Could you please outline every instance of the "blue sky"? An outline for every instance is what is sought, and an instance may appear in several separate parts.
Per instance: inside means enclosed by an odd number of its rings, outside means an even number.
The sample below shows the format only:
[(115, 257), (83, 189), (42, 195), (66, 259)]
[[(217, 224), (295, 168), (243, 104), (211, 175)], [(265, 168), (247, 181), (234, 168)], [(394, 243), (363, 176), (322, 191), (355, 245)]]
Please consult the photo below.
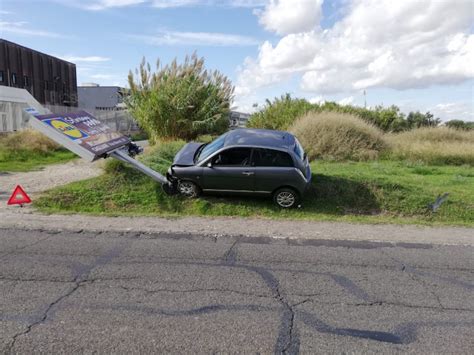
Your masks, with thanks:
[(236, 87), (235, 106), (244, 111), (252, 110), (253, 103), (263, 104), (264, 100), (287, 92), (314, 101), (330, 100), (359, 105), (364, 105), (363, 91), (367, 92), (367, 105), (398, 105), (405, 111), (413, 110), (430, 111), (445, 120), (457, 118), (474, 121), (473, 65), (474, 61), (473, 6), (469, 0), (438, 1), (340, 0), (50, 0), (0, 0), (0, 37), (77, 63), (78, 83), (95, 82), (104, 85), (125, 85), (128, 71), (137, 67), (143, 55), (153, 64), (157, 58), (166, 63), (176, 57), (180, 59), (194, 51), (206, 58), (207, 68), (220, 70), (232, 79)]

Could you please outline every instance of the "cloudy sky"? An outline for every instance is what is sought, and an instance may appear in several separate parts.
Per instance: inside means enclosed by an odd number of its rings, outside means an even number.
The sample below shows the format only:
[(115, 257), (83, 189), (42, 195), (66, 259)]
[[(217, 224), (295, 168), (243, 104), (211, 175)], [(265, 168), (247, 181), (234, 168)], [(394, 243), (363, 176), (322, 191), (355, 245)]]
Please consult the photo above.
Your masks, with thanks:
[(244, 111), (250, 111), (254, 103), (263, 104), (264, 100), (287, 92), (314, 102), (328, 100), (364, 106), (364, 89), (368, 106), (396, 104), (406, 111), (414, 110), (431, 111), (444, 120), (455, 119), (474, 120), (474, 0), (206, 0), (0, 0), (0, 37), (77, 63), (79, 82), (95, 82), (104, 85), (125, 85), (128, 71), (137, 67), (143, 55), (152, 63), (158, 58), (165, 62), (195, 51), (206, 58), (207, 66), (221, 71), (231, 78), (236, 86), (235, 106)]

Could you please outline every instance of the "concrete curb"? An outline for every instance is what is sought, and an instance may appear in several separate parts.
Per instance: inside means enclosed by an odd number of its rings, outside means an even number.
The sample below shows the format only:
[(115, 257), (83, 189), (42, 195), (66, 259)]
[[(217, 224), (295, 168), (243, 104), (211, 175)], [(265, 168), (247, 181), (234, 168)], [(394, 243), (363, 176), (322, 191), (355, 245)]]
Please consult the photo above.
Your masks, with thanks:
[[(75, 234), (90, 233), (98, 235), (102, 235), (106, 233), (111, 235), (111, 238), (114, 234), (131, 238), (156, 239), (182, 240), (211, 242), (214, 243), (233, 244), (238, 241), (241, 244), (258, 244), (319, 247), (340, 247), (358, 249), (370, 249), (398, 247), (408, 249), (432, 249), (434, 244), (416, 243), (392, 242), (352, 240), (318, 239), (300, 239), (280, 238), (266, 237), (262, 236), (258, 237), (246, 236), (220, 236), (189, 234), (181, 234), (160, 232), (158, 233), (144, 233), (128, 231), (109, 231), (77, 230), (59, 229), (53, 230), (21, 228), (21, 230), (36, 232), (44, 232), (52, 234), (66, 233), (71, 234)], [(12, 229), (0, 227), (0, 231), (7, 231)]]
[(370, 225), (335, 222), (320, 222), (242, 218), (213, 218), (191, 217), (175, 219), (151, 217), (111, 217), (76, 215), (47, 215), (39, 214), (28, 208), (22, 209), (0, 209), (0, 229), (11, 229), (15, 228), (36, 230), (69, 231), (112, 232), (159, 235), (175, 235), (214, 238), (219, 241), (228, 238), (245, 238), (249, 242), (259, 240), (263, 243), (282, 243), (292, 245), (314, 245), (328, 243), (336, 240), (340, 246), (342, 241), (357, 242), (386, 243), (387, 246), (400, 244), (419, 245), (459, 245), (474, 246), (474, 229), (458, 227), (430, 227), (391, 225)]

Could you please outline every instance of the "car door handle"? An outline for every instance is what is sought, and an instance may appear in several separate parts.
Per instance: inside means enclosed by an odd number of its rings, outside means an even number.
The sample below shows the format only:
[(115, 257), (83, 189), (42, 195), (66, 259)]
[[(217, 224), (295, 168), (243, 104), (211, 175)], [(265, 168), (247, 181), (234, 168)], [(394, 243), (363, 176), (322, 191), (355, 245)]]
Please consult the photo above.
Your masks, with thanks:
[(255, 174), (254, 173), (254, 172), (246, 171), (241, 173), (244, 175), (250, 176)]

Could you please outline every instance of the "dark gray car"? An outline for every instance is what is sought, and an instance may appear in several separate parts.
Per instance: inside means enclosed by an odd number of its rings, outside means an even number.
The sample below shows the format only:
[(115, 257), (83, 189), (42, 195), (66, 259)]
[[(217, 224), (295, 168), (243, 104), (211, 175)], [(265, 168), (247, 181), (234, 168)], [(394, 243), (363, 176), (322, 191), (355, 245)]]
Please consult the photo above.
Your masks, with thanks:
[(214, 192), (219, 193), (269, 195), (273, 197), (276, 204), (284, 208), (290, 208), (298, 205), (301, 198), (311, 182), (311, 172), (307, 157), (302, 147), (296, 138), (290, 133), (281, 131), (257, 129), (236, 129), (220, 136), (209, 144), (195, 143), (188, 143), (177, 153), (167, 175), (168, 179), (173, 182), (181, 194), (191, 197), (196, 197), (202, 192)]

